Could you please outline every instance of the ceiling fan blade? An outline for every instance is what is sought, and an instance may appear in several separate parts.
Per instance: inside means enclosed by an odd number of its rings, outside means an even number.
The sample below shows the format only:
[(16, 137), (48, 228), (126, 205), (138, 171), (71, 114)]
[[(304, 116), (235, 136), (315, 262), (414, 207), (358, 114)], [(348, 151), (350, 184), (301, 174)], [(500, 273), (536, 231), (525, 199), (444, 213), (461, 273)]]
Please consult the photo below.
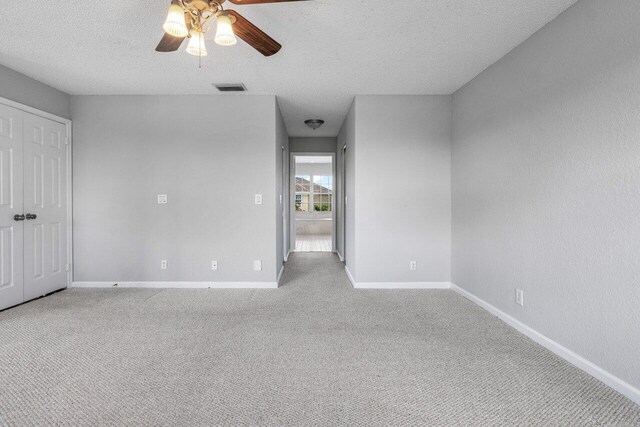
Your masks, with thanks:
[[(163, 37), (160, 42), (156, 48), (156, 51), (161, 52), (172, 52), (177, 51), (183, 42), (186, 37), (184, 38), (175, 37), (165, 33)], [(191, 20), (189, 15), (185, 12), (185, 23), (188, 31), (191, 32)]]
[(173, 52), (178, 50), (183, 42), (185, 38), (174, 37), (165, 33), (155, 50), (158, 52)]
[[(236, 36), (237, 36), (253, 47), (265, 56), (270, 56), (278, 52), (282, 46), (277, 42), (241, 15), (232, 10), (226, 10), (229, 14), (236, 18), (236, 20), (233, 24), (233, 29)], [(251, 2), (255, 0), (247, 0)]]
[(308, 1), (306, 0), (228, 0), (232, 3), (237, 4), (235, 5), (254, 4), (260, 4), (273, 3), (283, 2), (304, 1)]

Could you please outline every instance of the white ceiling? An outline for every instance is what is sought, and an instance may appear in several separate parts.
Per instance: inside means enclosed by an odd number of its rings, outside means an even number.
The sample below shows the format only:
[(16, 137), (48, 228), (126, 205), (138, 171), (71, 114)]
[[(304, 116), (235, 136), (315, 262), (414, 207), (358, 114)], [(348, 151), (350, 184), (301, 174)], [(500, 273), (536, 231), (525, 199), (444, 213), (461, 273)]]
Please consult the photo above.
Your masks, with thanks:
[[(226, 49), (209, 42), (203, 69), (197, 68), (197, 60), (183, 51), (171, 54), (155, 53), (154, 48), (164, 32), (161, 28), (169, 1), (153, 0), (54, 1), (32, 2), (1, 0), (2, 22), (0, 26), (0, 63), (71, 94), (216, 94), (210, 83), (244, 82), (252, 94), (277, 94), (290, 136), (336, 136), (354, 95), (359, 94), (451, 94), (559, 14), (577, 0), (320, 0), (262, 5), (226, 6), (235, 9), (283, 44), (283, 50), (267, 59), (242, 42)], [(309, 118), (322, 118), (327, 123), (314, 133), (302, 122)]]

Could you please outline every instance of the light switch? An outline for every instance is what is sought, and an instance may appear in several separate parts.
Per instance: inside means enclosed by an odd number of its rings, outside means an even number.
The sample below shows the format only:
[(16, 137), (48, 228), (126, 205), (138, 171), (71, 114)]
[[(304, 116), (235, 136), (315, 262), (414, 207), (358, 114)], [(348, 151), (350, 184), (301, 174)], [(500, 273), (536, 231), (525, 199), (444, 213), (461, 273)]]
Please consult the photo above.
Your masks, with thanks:
[(262, 194), (256, 194), (255, 197), (255, 204), (258, 205), (262, 205)]
[(158, 194), (158, 204), (167, 204), (168, 202), (168, 198), (166, 194)]

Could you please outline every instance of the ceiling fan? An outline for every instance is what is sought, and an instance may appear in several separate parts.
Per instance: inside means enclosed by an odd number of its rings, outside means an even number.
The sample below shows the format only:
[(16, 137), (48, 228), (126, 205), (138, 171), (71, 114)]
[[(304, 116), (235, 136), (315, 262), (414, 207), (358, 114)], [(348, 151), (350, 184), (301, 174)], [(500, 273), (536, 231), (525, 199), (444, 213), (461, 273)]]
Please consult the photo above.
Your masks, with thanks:
[[(253, 47), (265, 56), (270, 56), (278, 52), (282, 46), (236, 11), (223, 9), (224, 0), (172, 0), (166, 20), (163, 26), (165, 34), (156, 48), (157, 52), (170, 52), (177, 51), (187, 37), (190, 41), (187, 48), (188, 53), (200, 57), (208, 55), (204, 41), (204, 34), (211, 29), (212, 21), (216, 21), (216, 32), (214, 40), (217, 44), (224, 46), (231, 46), (237, 43), (237, 36)], [(228, 0), (233, 4), (242, 5), (302, 1), (306, 0)]]

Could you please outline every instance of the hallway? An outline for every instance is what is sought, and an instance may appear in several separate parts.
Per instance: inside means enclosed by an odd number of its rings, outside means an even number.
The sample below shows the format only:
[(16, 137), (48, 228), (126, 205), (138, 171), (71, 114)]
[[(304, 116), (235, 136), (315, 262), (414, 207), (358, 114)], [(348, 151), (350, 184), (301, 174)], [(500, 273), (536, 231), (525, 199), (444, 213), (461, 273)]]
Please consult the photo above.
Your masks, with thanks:
[(457, 424), (461, 425), (572, 424), (580, 425), (640, 423), (640, 409), (617, 393), (545, 350), (475, 305), (451, 291), (397, 290), (353, 290), (335, 254), (293, 253), (285, 268), (280, 289), (71, 289), (0, 313), (0, 424), (165, 425), (394, 425)]

